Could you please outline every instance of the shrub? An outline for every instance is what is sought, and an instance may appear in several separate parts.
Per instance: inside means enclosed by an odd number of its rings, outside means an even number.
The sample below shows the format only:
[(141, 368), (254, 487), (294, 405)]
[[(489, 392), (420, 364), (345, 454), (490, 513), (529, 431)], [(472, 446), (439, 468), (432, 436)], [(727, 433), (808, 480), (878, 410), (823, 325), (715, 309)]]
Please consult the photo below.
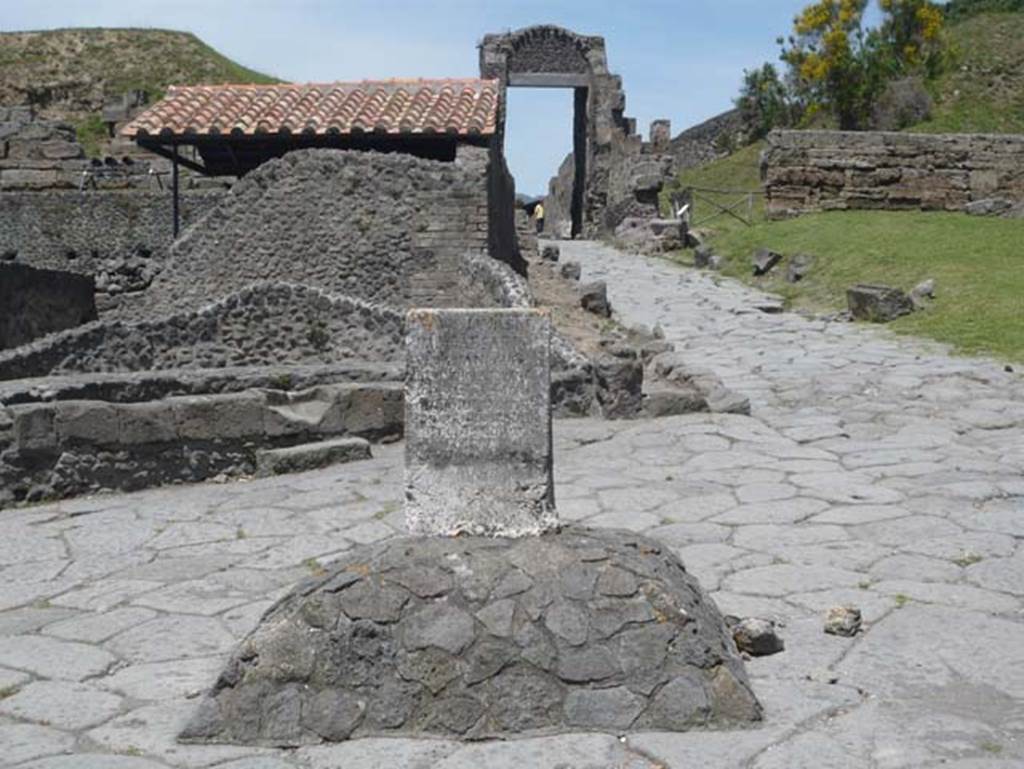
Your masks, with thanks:
[(932, 100), (920, 77), (908, 77), (889, 82), (873, 106), (871, 125), (875, 130), (898, 131), (931, 118)]

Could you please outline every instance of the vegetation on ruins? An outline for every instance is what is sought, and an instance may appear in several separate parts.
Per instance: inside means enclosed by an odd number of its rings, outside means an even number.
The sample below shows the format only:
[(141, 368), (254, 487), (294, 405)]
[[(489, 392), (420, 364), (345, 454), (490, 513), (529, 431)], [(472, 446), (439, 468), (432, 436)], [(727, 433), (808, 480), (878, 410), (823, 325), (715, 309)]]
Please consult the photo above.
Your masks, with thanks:
[(75, 125), (80, 139), (87, 150), (96, 148), (106, 133), (99, 115), (106, 101), (132, 90), (146, 90), (151, 101), (160, 98), (169, 85), (208, 83), (272, 83), (278, 80), (240, 65), (219, 53), (191, 33), (171, 30), (92, 28), (0, 33), (0, 104), (31, 104), (45, 117), (64, 120)]
[(744, 116), (748, 139), (756, 140), (778, 127), (835, 127), (846, 129), (1019, 132), (1024, 129), (1024, 0), (954, 0), (943, 6), (928, 0), (878, 0), (882, 22), (871, 28), (863, 22), (870, 0), (816, 0), (800, 11), (787, 38), (780, 38), (782, 69), (768, 63), (745, 72), (736, 104)]
[[(845, 289), (856, 282), (882, 283), (908, 289), (928, 278), (936, 281), (936, 298), (927, 309), (887, 324), (895, 332), (925, 336), (954, 345), (960, 352), (991, 354), (1013, 361), (1024, 361), (1024, 335), (1020, 331), (1021, 299), (1024, 294), (1024, 273), (1020, 269), (1021, 220), (970, 216), (961, 213), (889, 211), (840, 211), (806, 215), (779, 221), (767, 221), (763, 215), (762, 198), (755, 198), (755, 225), (748, 227), (726, 216), (712, 221), (711, 245), (726, 261), (724, 273), (783, 296), (789, 308), (820, 313), (846, 309)], [(681, 173), (680, 185), (716, 189), (756, 189), (760, 186), (759, 156), (764, 143), (758, 142), (714, 163)], [(789, 257), (801, 253), (813, 255), (814, 265), (803, 280), (795, 284), (787, 283), (781, 266), (764, 278), (753, 278), (750, 258), (756, 249), (764, 247)], [(693, 217), (699, 220), (715, 212), (710, 203), (698, 200), (694, 205)], [(679, 254), (680, 260), (689, 261), (689, 254)], [(731, 199), (720, 196), (720, 204)]]

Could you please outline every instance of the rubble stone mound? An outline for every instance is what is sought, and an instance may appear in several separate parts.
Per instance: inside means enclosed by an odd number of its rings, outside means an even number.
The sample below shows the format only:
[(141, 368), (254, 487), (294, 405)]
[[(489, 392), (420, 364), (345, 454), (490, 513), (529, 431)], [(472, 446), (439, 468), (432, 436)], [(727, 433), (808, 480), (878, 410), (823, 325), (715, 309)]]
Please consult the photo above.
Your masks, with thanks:
[(543, 536), (514, 539), (475, 537), (402, 538), (359, 548), (321, 575), (305, 581), (270, 609), (238, 648), (180, 737), (183, 741), (285, 746), (337, 741), (359, 736), (430, 734), (463, 740), (569, 731), (683, 730), (758, 721), (762, 712), (720, 613), (682, 563), (660, 544), (631, 532), (570, 527)]

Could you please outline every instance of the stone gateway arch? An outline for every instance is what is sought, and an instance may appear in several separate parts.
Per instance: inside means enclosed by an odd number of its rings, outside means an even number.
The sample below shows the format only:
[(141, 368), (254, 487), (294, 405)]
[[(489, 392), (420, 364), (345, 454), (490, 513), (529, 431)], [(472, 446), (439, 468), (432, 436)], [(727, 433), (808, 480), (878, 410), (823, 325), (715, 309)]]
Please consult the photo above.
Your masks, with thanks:
[(548, 219), (555, 227), (563, 223), (564, 235), (592, 237), (612, 231), (627, 216), (656, 216), (658, 191), (671, 174), (672, 158), (659, 143), (645, 143), (637, 133), (635, 120), (625, 116), (625, 95), (620, 77), (609, 72), (604, 39), (599, 36), (585, 36), (557, 26), (540, 24), (504, 34), (487, 34), (479, 46), (481, 77), (500, 81), (498, 128), (499, 141), (503, 141), (508, 87), (572, 88), (574, 93), (573, 152), (552, 182), (547, 202)]

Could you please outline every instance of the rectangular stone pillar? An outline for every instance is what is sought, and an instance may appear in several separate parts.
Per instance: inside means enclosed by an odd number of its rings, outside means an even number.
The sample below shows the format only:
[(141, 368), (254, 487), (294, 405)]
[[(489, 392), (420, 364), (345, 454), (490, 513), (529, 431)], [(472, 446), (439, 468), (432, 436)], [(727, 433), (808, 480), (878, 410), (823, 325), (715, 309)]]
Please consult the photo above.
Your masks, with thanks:
[(407, 316), (405, 511), (410, 533), (453, 536), (459, 534), (516, 537), (543, 533), (557, 524), (553, 491), (550, 393), (550, 319), (546, 311), (531, 309), (412, 309)]

